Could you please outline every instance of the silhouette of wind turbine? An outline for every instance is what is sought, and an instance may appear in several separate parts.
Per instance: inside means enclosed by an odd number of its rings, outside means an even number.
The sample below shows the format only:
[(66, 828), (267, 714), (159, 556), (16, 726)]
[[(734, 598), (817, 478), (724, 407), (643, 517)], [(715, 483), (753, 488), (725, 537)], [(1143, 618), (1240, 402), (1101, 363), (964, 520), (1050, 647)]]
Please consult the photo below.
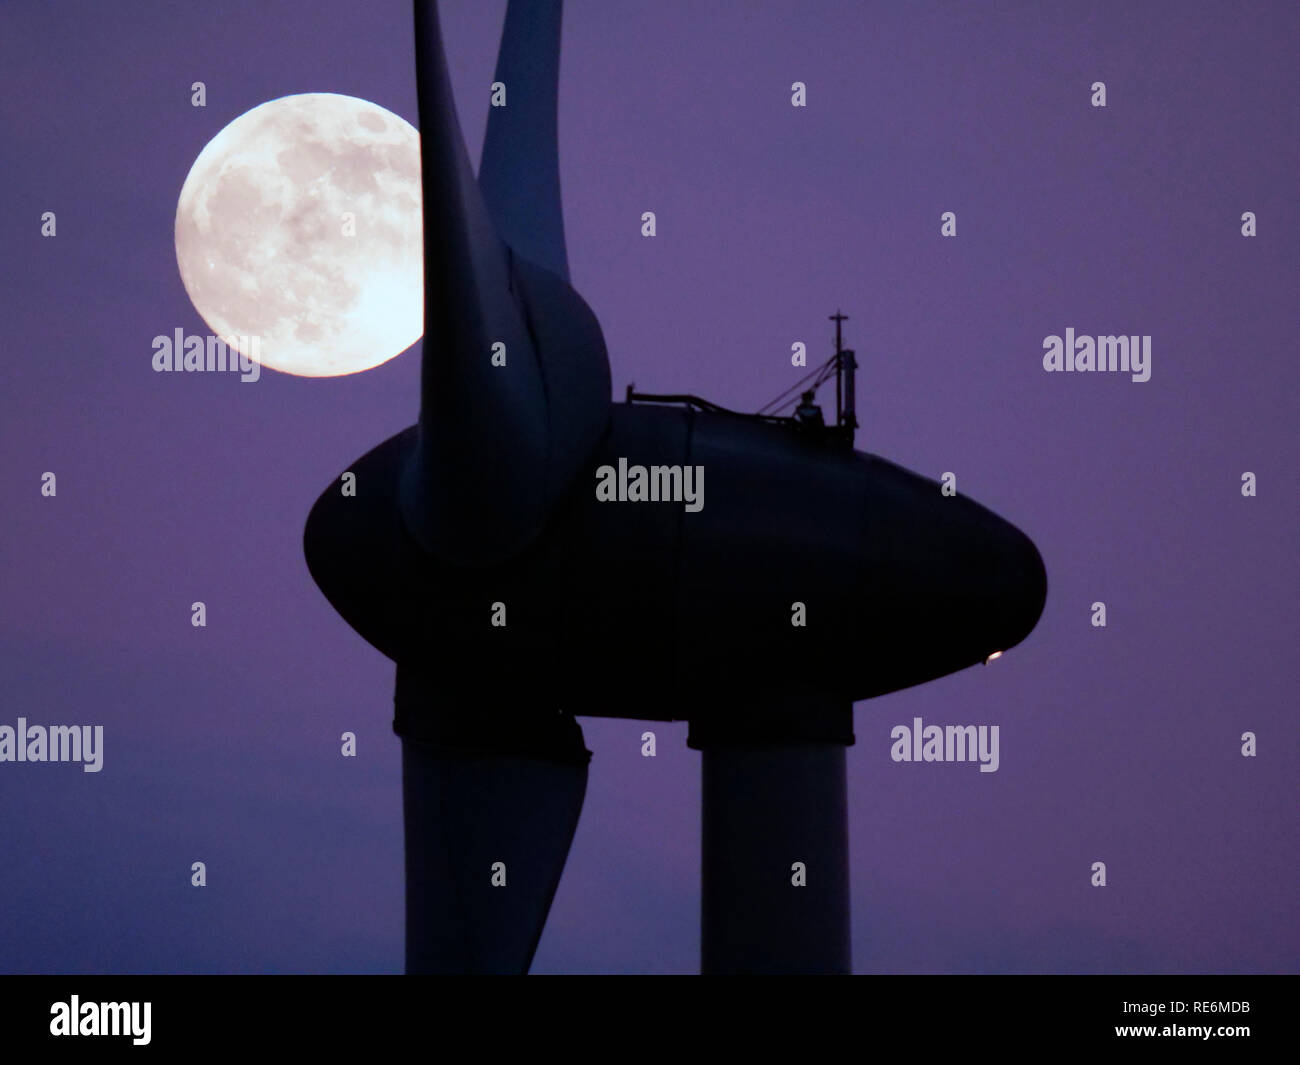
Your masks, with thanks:
[[(407, 972), (527, 972), (577, 827), (590, 759), (576, 715), (690, 721), (689, 744), (703, 752), (702, 966), (705, 971), (848, 972), (849, 904), (845, 747), (852, 742), (852, 703), (962, 669), (1019, 643), (1034, 627), (1046, 598), (1045, 570), (1030, 539), (966, 497), (943, 497), (936, 482), (852, 448), (851, 352), (837, 349), (833, 364), (850, 395), (835, 424), (731, 412), (689, 396), (636, 396), (612, 404), (607, 354), (596, 317), (569, 283), (558, 173), (556, 118), (561, 0), (510, 0), (495, 74), (509, 98), (491, 110), (478, 179), (472, 171), (457, 122), (434, 4), (414, 4), (422, 167), (426, 289), (420, 421), (355, 461), (356, 498), (329, 487), (311, 509), (303, 540), (311, 576), (345, 620), (397, 665), (394, 729), (403, 742)], [(707, 470), (708, 506), (694, 511), (671, 501), (607, 504), (596, 497), (602, 469)], [(818, 659), (795, 680), (756, 674), (755, 664)], [(650, 676), (628, 677), (622, 664), (630, 652), (658, 666)], [(791, 886), (793, 863), (803, 863), (807, 886)], [(800, 604), (806, 625), (791, 625), (793, 604)]]

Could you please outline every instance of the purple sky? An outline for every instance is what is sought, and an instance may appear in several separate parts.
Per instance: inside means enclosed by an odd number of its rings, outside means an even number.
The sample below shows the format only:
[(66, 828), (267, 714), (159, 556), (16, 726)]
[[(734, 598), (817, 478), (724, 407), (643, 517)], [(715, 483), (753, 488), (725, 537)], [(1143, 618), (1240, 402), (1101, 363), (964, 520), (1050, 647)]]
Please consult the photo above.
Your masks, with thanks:
[[(866, 972), (1299, 971), (1295, 670), (1299, 336), (1297, 4), (603, 2), (570, 0), (565, 18), (559, 118), (571, 277), (603, 324), (616, 388), (690, 392), (752, 410), (792, 383), (791, 342), (827, 358), (837, 305), (860, 360), (858, 445), (932, 477), (955, 470), (959, 487), (1033, 536), (1049, 570), (1048, 606), (1034, 634), (1001, 661), (856, 707), (857, 745), (849, 750), (855, 970)], [(367, 374), (333, 379), (153, 373), (152, 336), (207, 331), (183, 290), (172, 249), (175, 201), (195, 155), (227, 122), (269, 98), (320, 90), (364, 97), (416, 122), (410, 7), (404, 2), (27, 3), (0, 6), (0, 203), (6, 379), (0, 398), (0, 722), (104, 724), (104, 769), (0, 763), (0, 971), (401, 971), (402, 869), (398, 742), (390, 730), (393, 669), (334, 613), (307, 575), (300, 542), (308, 507), (341, 468), (417, 416), (419, 347)], [(586, 806), (534, 972), (693, 972), (698, 965), (700, 755), (685, 748), (686, 726), (582, 719), (593, 760)], [(447, 57), (472, 158), (478, 159), (504, 2), (444, 3)], [(891, 762), (888, 731), (912, 720), (1001, 726), (1001, 768)], [(1152, 335), (1152, 378), (1043, 373), (1042, 338), (1065, 331)], [(338, 757), (342, 730), (358, 733), (360, 758)], [(658, 758), (639, 757), (642, 728), (659, 733)], [(208, 628), (190, 627), (189, 603), (207, 602)], [(207, 862), (209, 887), (189, 887), (193, 860)], [(939, 215), (956, 211), (958, 238), (940, 238)], [(794, 80), (808, 83), (808, 108), (789, 106)], [(639, 236), (643, 210), (657, 212), (659, 236)], [(1090, 627), (1092, 601), (1107, 602), (1108, 627)], [(207, 82), (207, 108), (190, 107), (192, 81)], [(1259, 475), (1258, 498), (1240, 496), (1244, 470)], [(1258, 758), (1240, 756), (1244, 730), (1258, 733)], [(1108, 107), (1088, 106), (1095, 80), (1107, 82)], [(58, 237), (40, 237), (44, 210), (58, 213)], [(1089, 886), (1095, 860), (1107, 862), (1109, 886)], [(58, 474), (57, 498), (39, 495), (45, 470)], [(1240, 236), (1245, 210), (1257, 213), (1259, 236)]]

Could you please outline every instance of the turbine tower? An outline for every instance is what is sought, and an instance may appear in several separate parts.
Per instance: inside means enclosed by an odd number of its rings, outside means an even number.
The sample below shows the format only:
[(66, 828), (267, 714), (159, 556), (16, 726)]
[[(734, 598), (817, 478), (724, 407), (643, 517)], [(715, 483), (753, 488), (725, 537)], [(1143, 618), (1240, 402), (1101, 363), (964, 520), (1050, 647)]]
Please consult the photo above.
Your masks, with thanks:
[[(850, 962), (845, 747), (853, 742), (852, 703), (966, 668), (1019, 643), (1035, 626), (1046, 596), (1045, 570), (1030, 539), (967, 497), (943, 497), (937, 483), (853, 448), (852, 353), (838, 347), (832, 361), (839, 391), (836, 421), (733, 412), (688, 395), (637, 395), (612, 403), (607, 353), (597, 319), (569, 282), (558, 172), (556, 112), (561, 0), (509, 0), (495, 80), (506, 85), (507, 107), (493, 107), (476, 179), (456, 119), (435, 5), (415, 0), (415, 34), (422, 165), (426, 297), (419, 422), (355, 460), (356, 497), (343, 497), (337, 478), (312, 507), (303, 538), (310, 573), (330, 602), (360, 635), (396, 663), (394, 729), (403, 743), (407, 972), (527, 972), (579, 820), (590, 761), (577, 716), (686, 721), (703, 763), (702, 969), (707, 972), (848, 972)], [(654, 467), (665, 486), (701, 467), (708, 479), (707, 505), (692, 511), (680, 500), (604, 502), (595, 491), (603, 476)], [(755, 674), (755, 663), (815, 661), (820, 667), (795, 679)], [(619, 664), (630, 655), (659, 665), (650, 677), (628, 678)], [(794, 863), (802, 863), (807, 886), (792, 886)]]

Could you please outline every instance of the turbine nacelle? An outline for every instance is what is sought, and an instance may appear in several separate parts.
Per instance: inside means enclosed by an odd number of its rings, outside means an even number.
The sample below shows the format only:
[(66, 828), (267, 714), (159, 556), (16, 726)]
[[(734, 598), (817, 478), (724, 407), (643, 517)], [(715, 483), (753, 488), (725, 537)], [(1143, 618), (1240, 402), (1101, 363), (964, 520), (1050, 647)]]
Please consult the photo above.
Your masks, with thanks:
[[(908, 687), (983, 661), (1023, 641), (1041, 614), (1047, 586), (1039, 553), (1024, 534), (971, 499), (943, 496), (939, 484), (871, 454), (826, 448), (793, 427), (663, 406), (612, 405), (610, 429), (533, 543), (507, 562), (486, 568), (460, 566), (427, 553), (409, 536), (396, 516), (404, 458), (414, 446), (414, 428), (393, 438), (351, 467), (368, 497), (365, 510), (332, 487), (316, 501), (307, 528), (308, 561), (315, 579), (348, 622), (408, 676), (439, 692), (440, 709), (493, 714), (491, 707), (529, 706), (536, 712), (653, 719), (705, 719), (728, 707), (748, 706), (787, 685), (845, 703)], [(599, 499), (600, 468), (626, 466), (703, 468), (705, 489), (693, 513), (685, 500), (608, 502)], [(424, 732), (419, 700), (399, 700), (399, 731)]]

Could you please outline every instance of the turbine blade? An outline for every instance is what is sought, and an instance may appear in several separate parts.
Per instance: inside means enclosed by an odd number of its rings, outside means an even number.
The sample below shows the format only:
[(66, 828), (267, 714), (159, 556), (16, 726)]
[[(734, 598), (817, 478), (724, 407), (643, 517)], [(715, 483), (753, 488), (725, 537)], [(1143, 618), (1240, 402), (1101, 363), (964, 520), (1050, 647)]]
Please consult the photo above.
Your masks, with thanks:
[(421, 142), (425, 268), (425, 312), (419, 433), (403, 472), (400, 503), (405, 526), (423, 549), (455, 563), (479, 565), (501, 562), (529, 546), (593, 449), (609, 420), (609, 370), (603, 339), (593, 314), (563, 278), (514, 254), (502, 240), (467, 159), (447, 73), (436, 6), (415, 0), (415, 35)]
[(500, 235), (515, 252), (567, 281), (569, 277), (559, 177), (557, 137), (557, 100), (563, 0), (510, 0), (503, 29), (494, 81), (504, 87), (504, 106), (490, 106), (478, 181)]
[[(545, 487), (546, 419), (542, 379), (521, 307), (511, 289), (508, 252), (498, 236), (471, 169), (455, 112), (435, 4), (416, 1), (414, 14), (421, 144), (425, 265), (425, 323), (419, 441), (408, 467), (401, 507), (409, 529), (427, 550), (458, 560), (480, 561), (510, 552), (530, 539), (541, 525)], [(492, 366), (493, 344), (505, 344), (510, 373)]]
[(471, 735), (443, 720), (441, 742), (433, 743), (407, 735), (403, 737), (403, 799), (406, 841), (406, 968), (408, 973), (524, 974), (529, 970), (574, 836), (585, 793), (588, 757), (576, 720), (557, 715), (527, 722), (492, 723), (491, 733), (478, 721)]

